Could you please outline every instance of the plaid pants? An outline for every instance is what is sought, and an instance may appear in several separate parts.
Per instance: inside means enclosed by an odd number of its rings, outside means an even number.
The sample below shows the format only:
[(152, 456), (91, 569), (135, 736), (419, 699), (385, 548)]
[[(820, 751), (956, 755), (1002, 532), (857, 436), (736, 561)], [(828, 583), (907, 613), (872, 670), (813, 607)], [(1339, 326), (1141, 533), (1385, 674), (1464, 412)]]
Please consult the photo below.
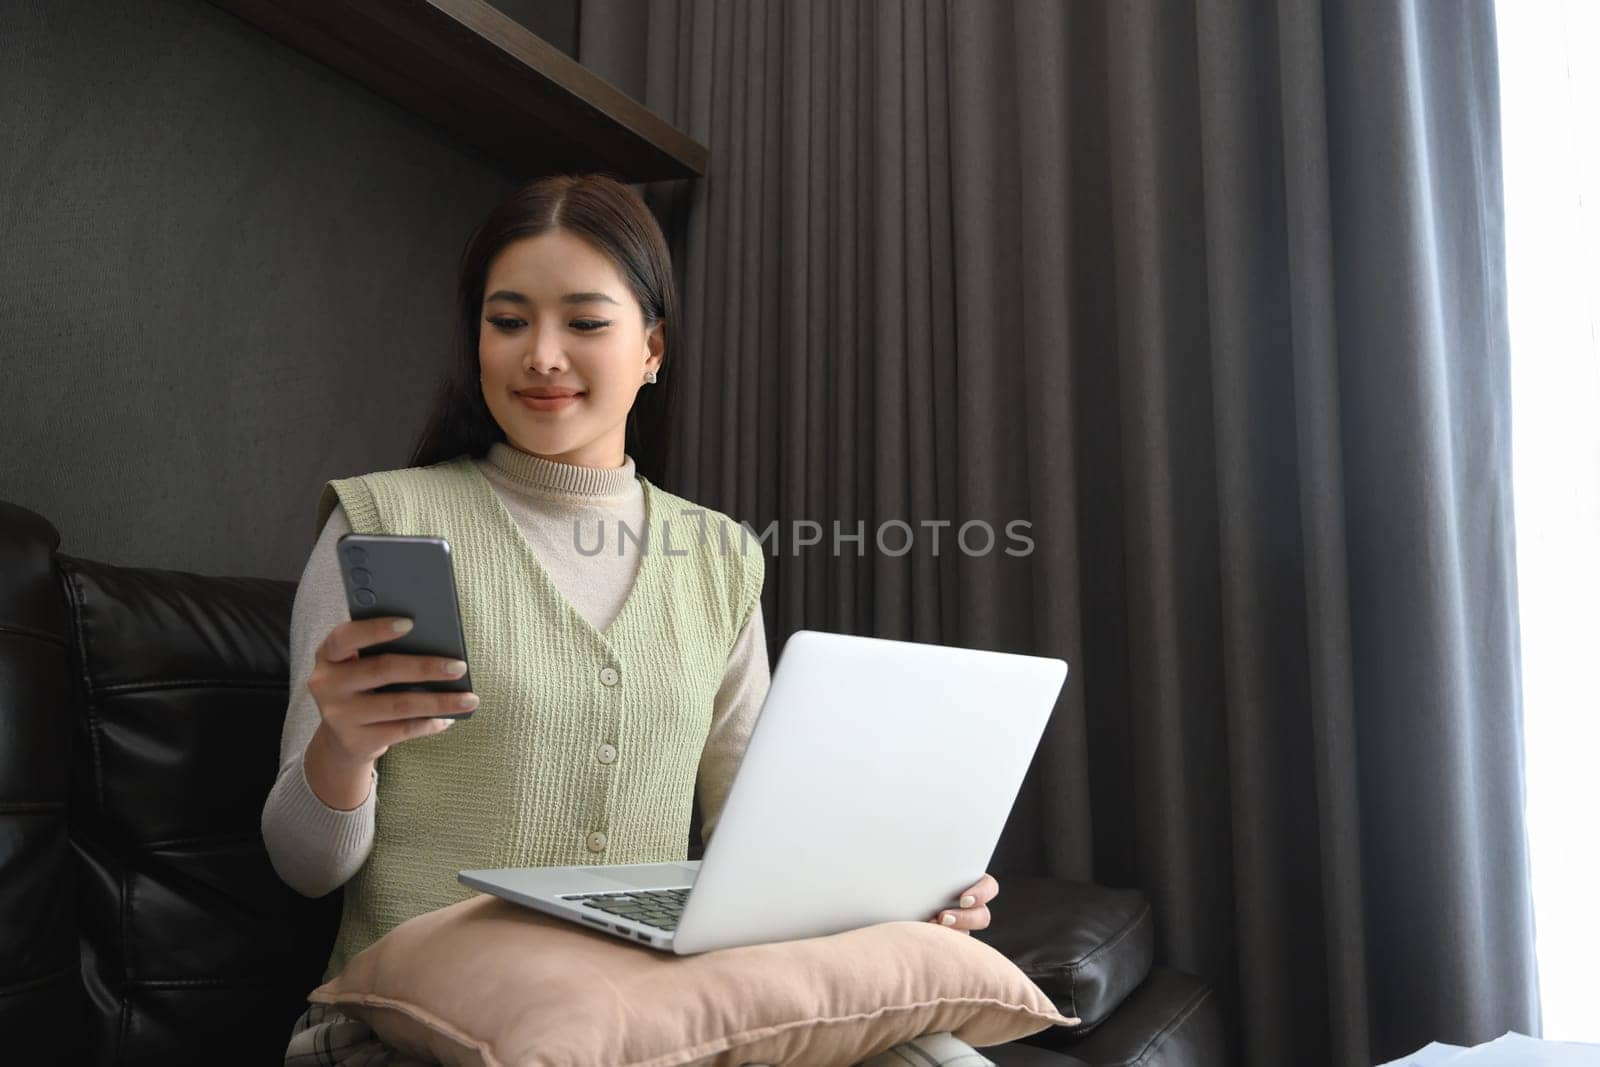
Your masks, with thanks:
[[(313, 1002), (295, 1023), (284, 1061), (287, 1067), (438, 1067), (431, 1061), (418, 1061), (383, 1044), (367, 1024), (343, 1015), (333, 1006)], [(996, 1067), (993, 1062), (946, 1031), (927, 1034), (893, 1047), (862, 1062), (859, 1067)], [(748, 1064), (743, 1067), (768, 1067), (772, 1065)]]
[(384, 1044), (367, 1024), (344, 1015), (331, 1005), (311, 1003), (294, 1025), (284, 1059), (285, 1067), (331, 1067), (336, 1064), (345, 1067), (438, 1067), (430, 1061), (419, 1061)]

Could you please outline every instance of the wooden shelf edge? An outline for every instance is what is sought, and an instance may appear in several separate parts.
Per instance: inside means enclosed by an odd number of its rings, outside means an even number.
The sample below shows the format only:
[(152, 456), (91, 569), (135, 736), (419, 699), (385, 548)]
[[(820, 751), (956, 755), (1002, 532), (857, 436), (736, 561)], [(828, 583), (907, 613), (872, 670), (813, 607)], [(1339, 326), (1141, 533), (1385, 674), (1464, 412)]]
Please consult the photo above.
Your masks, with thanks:
[(705, 176), (708, 149), (484, 0), (213, 0), (215, 4), (459, 137), (498, 164), (528, 177), (560, 172), (603, 170), (629, 183)]

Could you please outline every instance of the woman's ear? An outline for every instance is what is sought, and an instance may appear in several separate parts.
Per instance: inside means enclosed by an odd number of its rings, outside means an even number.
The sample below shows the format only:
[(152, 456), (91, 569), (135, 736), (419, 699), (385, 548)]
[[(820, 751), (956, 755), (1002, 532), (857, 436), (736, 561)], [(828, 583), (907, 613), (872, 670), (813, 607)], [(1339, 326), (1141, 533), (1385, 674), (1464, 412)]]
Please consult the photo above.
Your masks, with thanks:
[(657, 323), (646, 336), (648, 354), (644, 366), (644, 371), (659, 371), (663, 359), (664, 343), (664, 323)]

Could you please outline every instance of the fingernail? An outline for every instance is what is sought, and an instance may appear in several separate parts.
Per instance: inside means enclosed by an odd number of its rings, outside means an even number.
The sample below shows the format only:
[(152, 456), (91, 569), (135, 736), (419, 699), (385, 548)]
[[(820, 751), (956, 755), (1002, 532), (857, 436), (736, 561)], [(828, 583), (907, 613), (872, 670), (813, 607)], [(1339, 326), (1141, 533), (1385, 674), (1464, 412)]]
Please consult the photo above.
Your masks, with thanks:
[(479, 702), (478, 696), (468, 693), (458, 698), (457, 702), (458, 706), (464, 709), (470, 709), (475, 707)]
[(391, 627), (395, 633), (403, 634), (410, 631), (413, 627), (413, 622), (408, 619), (400, 619), (392, 621)]
[(448, 718), (435, 719), (435, 721), (441, 724), (441, 730), (446, 729), (455, 724), (457, 720)]
[(443, 665), (443, 670), (447, 675), (458, 676), (464, 673), (467, 668), (467, 664), (459, 660), (452, 660)]
[(956, 918), (953, 913), (946, 912), (942, 916), (941, 920), (942, 924), (947, 926), (954, 925)]
[(975, 896), (971, 894), (967, 894), (960, 898), (960, 907), (965, 909), (973, 907), (975, 903)]

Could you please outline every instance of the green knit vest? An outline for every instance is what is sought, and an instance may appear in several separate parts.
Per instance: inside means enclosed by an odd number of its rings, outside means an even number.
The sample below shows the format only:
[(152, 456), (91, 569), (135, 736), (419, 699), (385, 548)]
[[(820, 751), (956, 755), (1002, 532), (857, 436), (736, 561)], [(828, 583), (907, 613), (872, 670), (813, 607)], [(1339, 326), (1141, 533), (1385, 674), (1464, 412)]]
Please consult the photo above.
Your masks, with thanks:
[[(639, 475), (647, 512), (636, 579), (617, 617), (598, 631), (560, 594), (513, 518), (470, 457), (328, 481), (318, 501), (317, 533), (338, 500), (356, 532), (440, 536), (450, 543), (471, 678), (480, 702), (473, 716), (438, 734), (398, 742), (378, 759), (374, 846), (364, 864), (345, 885), (341, 925), (323, 980), (337, 976), (355, 955), (407, 919), (468, 898), (478, 892), (457, 882), (459, 869), (684, 861), (698, 767), (729, 654), (759, 600), (765, 575), (761, 546), (728, 516), (661, 490)], [(617, 544), (610, 524), (605, 551)]]

